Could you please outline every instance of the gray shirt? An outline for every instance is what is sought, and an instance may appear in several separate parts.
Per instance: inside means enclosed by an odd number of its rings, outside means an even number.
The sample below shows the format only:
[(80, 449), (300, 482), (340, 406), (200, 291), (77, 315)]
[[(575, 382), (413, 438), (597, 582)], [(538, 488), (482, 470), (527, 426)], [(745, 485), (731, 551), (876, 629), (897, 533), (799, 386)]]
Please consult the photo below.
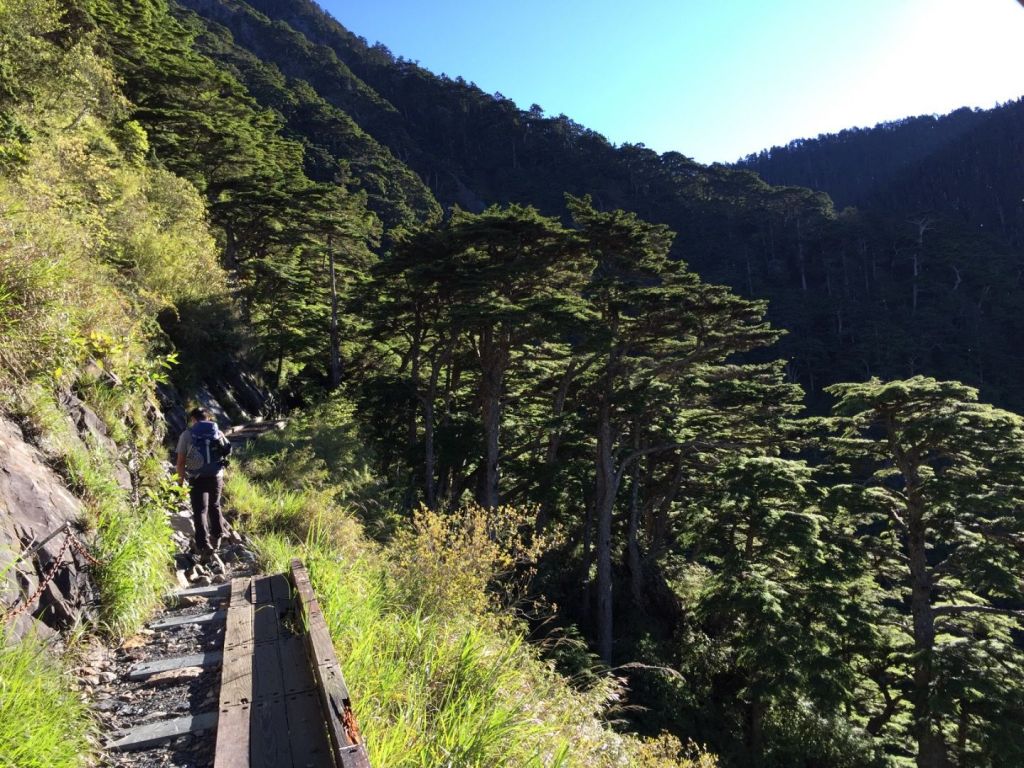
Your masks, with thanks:
[[(192, 438), (191, 427), (182, 432), (178, 440), (176, 451), (177, 456), (187, 456), (187, 454), (192, 445)], [(224, 471), (223, 466), (217, 473), (218, 476), (223, 474)], [(186, 469), (186, 476), (191, 474)]]

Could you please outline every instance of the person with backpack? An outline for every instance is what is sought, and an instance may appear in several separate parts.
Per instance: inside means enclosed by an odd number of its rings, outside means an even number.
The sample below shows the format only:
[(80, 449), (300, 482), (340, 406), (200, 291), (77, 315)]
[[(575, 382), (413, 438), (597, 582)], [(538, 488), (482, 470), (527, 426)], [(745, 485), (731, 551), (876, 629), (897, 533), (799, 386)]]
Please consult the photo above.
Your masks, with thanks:
[(231, 451), (231, 444), (205, 409), (198, 407), (190, 412), (190, 427), (180, 435), (177, 446), (176, 469), (179, 482), (183, 487), (187, 476), (194, 523), (196, 552), (202, 560), (208, 561), (216, 554), (226, 527), (221, 508), (224, 469)]

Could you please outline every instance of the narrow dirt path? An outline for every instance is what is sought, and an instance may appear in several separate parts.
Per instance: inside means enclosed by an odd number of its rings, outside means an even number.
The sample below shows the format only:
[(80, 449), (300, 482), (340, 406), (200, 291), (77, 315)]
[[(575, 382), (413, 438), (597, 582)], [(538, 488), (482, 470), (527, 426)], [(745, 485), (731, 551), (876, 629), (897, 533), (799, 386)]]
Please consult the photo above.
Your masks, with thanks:
[[(223, 643), (223, 622), (188, 624), (157, 629), (147, 627), (115, 649), (95, 643), (81, 654), (81, 666), (75, 670), (82, 693), (92, 704), (100, 727), (99, 746), (109, 741), (114, 733), (145, 724), (216, 708), (220, 675), (219, 668), (186, 667), (135, 680), (129, 675), (134, 666), (151, 660), (186, 656), (219, 650)], [(178, 551), (175, 556), (176, 585), (172, 589), (229, 583), (230, 579), (253, 574), (257, 557), (251, 545), (233, 527), (227, 532), (219, 554), (224, 567), (199, 565), (188, 552), (194, 532), (191, 510), (186, 505), (168, 516)], [(142, 751), (102, 753), (101, 765), (111, 768), (212, 768), (214, 743), (211, 732), (181, 735), (165, 746)], [(167, 617), (200, 614), (215, 610), (223, 598), (191, 596), (169, 604), (149, 622), (150, 627)], [(256, 422), (233, 428), (226, 433), (236, 448), (241, 448), (264, 433), (284, 427), (284, 422)]]

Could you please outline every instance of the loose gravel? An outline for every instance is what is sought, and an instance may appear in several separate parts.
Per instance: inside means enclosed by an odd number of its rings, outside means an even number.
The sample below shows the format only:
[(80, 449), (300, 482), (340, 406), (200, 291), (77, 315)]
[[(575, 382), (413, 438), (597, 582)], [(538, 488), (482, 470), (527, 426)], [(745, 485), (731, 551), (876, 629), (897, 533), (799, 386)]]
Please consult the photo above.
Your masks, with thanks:
[[(141, 681), (129, 680), (128, 672), (137, 663), (222, 649), (224, 622), (203, 624), (189, 624), (157, 630), (146, 629), (117, 648), (95, 646), (82, 653), (82, 665), (76, 671), (81, 691), (92, 703), (104, 744), (121, 731), (162, 720), (216, 711), (219, 693), (220, 666), (203, 669), (192, 667), (162, 673)], [(215, 731), (180, 736), (168, 745), (132, 752), (103, 752), (101, 765), (113, 768), (213, 768)], [(220, 554), (225, 565), (223, 573), (213, 573), (203, 568), (181, 568), (178, 578), (182, 588), (187, 578), (189, 586), (229, 582), (231, 578), (251, 574), (255, 555), (236, 534)], [(154, 618), (201, 614), (226, 606), (226, 598), (187, 597)], [(191, 565), (191, 561), (179, 555), (179, 565)], [(187, 546), (187, 533), (183, 531), (180, 536)]]

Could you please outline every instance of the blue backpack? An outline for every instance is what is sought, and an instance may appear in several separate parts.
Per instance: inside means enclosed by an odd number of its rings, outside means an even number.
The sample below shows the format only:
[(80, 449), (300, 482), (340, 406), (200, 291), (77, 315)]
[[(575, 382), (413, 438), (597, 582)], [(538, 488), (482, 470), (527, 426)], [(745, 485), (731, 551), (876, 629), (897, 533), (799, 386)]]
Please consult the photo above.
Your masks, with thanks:
[(227, 459), (231, 452), (231, 444), (213, 421), (202, 421), (196, 423), (190, 428), (191, 438), (191, 445), (186, 455), (186, 468), (190, 477), (214, 477), (227, 465)]

